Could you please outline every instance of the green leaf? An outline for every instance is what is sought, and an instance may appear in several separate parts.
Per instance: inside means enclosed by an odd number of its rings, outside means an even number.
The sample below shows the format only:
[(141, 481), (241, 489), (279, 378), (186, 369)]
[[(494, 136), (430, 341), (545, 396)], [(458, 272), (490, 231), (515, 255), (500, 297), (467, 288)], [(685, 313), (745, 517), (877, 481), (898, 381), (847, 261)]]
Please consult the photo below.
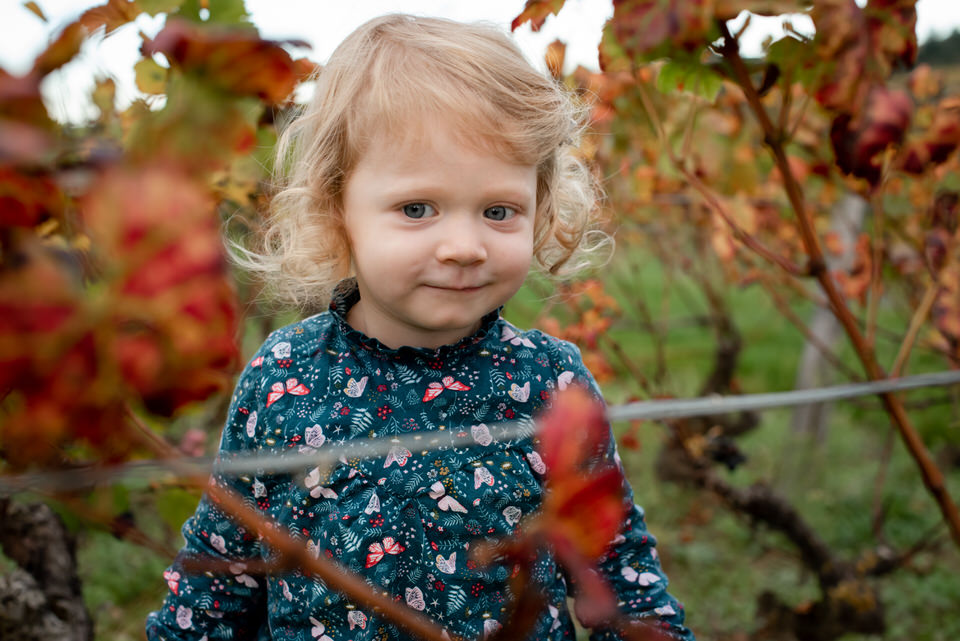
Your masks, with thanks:
[(201, 0), (181, 0), (179, 15), (198, 22), (207, 22), (220, 24), (252, 26), (249, 21), (250, 16), (245, 7), (244, 0), (210, 0), (206, 2), (209, 12), (209, 16), (205, 21), (201, 16)]
[(722, 86), (722, 78), (706, 65), (696, 62), (676, 60), (669, 60), (661, 67), (656, 80), (657, 89), (664, 94), (668, 94), (678, 91), (692, 94), (705, 99), (710, 103), (714, 102)]
[(155, 503), (157, 512), (164, 522), (174, 531), (178, 531), (186, 519), (195, 511), (198, 501), (198, 497), (195, 493), (177, 488), (172, 488), (158, 494)]
[(154, 16), (161, 13), (170, 13), (179, 9), (185, 0), (137, 0), (137, 5), (141, 10), (149, 15)]

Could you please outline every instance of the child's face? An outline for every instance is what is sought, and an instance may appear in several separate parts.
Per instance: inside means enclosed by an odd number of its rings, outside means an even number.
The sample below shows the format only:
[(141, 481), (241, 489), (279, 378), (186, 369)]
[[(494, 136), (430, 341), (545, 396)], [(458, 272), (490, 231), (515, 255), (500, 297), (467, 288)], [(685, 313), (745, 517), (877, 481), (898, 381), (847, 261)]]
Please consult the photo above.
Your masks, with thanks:
[(351, 248), (361, 299), (347, 315), (350, 325), (392, 348), (404, 345), (433, 348), (452, 343), (477, 331), (481, 317), (505, 303), (522, 286), (532, 259), (537, 182), (536, 167), (515, 164), (497, 155), (458, 141), (450, 127), (440, 121), (423, 136), (398, 140), (382, 135), (373, 140), (348, 179), (343, 196), (344, 222)]

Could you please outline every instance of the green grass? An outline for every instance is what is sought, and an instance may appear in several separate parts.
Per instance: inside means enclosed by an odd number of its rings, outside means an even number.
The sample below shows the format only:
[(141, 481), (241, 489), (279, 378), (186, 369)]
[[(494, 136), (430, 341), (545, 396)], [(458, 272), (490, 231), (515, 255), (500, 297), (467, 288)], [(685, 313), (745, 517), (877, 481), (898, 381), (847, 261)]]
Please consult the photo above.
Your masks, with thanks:
[[(671, 579), (671, 591), (686, 604), (688, 620), (701, 641), (743, 639), (755, 625), (755, 601), (760, 591), (771, 590), (796, 606), (819, 596), (814, 575), (802, 568), (795, 550), (782, 536), (735, 515), (709, 495), (657, 480), (653, 465), (667, 428), (655, 423), (642, 424), (640, 450), (620, 449), (639, 503), (647, 509), (649, 528), (658, 537), (663, 564)], [(788, 498), (838, 554), (850, 559), (876, 544), (871, 529), (874, 485), (890, 423), (872, 398), (858, 404), (840, 403), (832, 408), (826, 440), (820, 444), (791, 432), (789, 409), (763, 413), (760, 427), (738, 440), (749, 461), (733, 472), (721, 472), (728, 481), (739, 486), (765, 480)], [(877, 581), (886, 609), (888, 632), (882, 637), (847, 636), (848, 641), (955, 641), (960, 638), (960, 557), (939, 523), (939, 511), (921, 481), (917, 467), (897, 440), (883, 492), (886, 515), (884, 534), (889, 544), (905, 549), (931, 533), (940, 542), (917, 556), (911, 566)], [(695, 396), (713, 360), (714, 338), (710, 329), (685, 322), (708, 311), (707, 303), (693, 280), (682, 275), (666, 276), (655, 261), (631, 262), (619, 258), (603, 271), (625, 311), (610, 333), (646, 375), (653, 371), (654, 339), (638, 328), (632, 298), (646, 300), (657, 317), (664, 308), (669, 332), (664, 347), (669, 371), (662, 388), (678, 396)], [(165, 588), (160, 574), (168, 560), (104, 534), (84, 534), (80, 558), (88, 602), (97, 620), (98, 640), (140, 639), (145, 613), (159, 607)], [(744, 339), (736, 379), (744, 393), (791, 390), (804, 337), (775, 310), (764, 292), (757, 287), (724, 289), (722, 297)], [(956, 410), (943, 404), (910, 413), (931, 447), (957, 440)], [(543, 305), (544, 281), (535, 279), (508, 305), (506, 315), (518, 325), (530, 327)], [(626, 374), (622, 371), (603, 387), (610, 402), (620, 402), (638, 392)], [(882, 309), (880, 325), (900, 332), (907, 325), (910, 309)], [(939, 358), (920, 352), (911, 361), (912, 371), (932, 371), (946, 366)], [(175, 547), (180, 539), (170, 524), (153, 527)], [(945, 391), (925, 390), (904, 395), (907, 400), (943, 396)], [(954, 495), (960, 494), (960, 472), (950, 470), (947, 483)], [(891, 341), (880, 346), (883, 360), (889, 364), (898, 347)], [(184, 508), (177, 498), (165, 520), (174, 521)], [(851, 350), (840, 348), (841, 357), (857, 369)], [(812, 310), (808, 304), (795, 310), (804, 319)]]

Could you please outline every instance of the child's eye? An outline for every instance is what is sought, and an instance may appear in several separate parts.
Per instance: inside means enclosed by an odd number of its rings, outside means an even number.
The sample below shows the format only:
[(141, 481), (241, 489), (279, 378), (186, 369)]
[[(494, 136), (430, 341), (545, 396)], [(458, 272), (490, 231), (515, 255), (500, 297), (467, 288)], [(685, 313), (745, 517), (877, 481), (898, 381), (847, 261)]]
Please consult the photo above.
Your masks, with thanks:
[(500, 221), (506, 220), (516, 215), (516, 210), (510, 207), (504, 206), (494, 206), (484, 210), (484, 216), (491, 220)]
[(424, 203), (411, 203), (401, 207), (401, 210), (407, 218), (418, 219), (435, 215), (435, 210), (431, 205)]

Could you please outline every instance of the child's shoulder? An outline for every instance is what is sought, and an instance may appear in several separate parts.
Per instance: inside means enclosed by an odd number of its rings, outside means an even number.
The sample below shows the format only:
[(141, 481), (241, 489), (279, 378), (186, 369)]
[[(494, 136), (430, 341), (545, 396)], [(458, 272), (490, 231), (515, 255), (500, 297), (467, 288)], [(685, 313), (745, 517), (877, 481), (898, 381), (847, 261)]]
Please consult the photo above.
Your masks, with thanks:
[(566, 369), (575, 364), (582, 363), (582, 359), (579, 348), (572, 342), (558, 338), (539, 329), (521, 330), (508, 321), (502, 319), (501, 341), (517, 346), (523, 346), (545, 351), (554, 363), (556, 365)]
[(273, 355), (276, 359), (293, 358), (302, 353), (315, 351), (324, 340), (330, 335), (332, 326), (335, 321), (329, 311), (325, 311), (278, 328), (270, 332), (257, 352), (257, 356)]

